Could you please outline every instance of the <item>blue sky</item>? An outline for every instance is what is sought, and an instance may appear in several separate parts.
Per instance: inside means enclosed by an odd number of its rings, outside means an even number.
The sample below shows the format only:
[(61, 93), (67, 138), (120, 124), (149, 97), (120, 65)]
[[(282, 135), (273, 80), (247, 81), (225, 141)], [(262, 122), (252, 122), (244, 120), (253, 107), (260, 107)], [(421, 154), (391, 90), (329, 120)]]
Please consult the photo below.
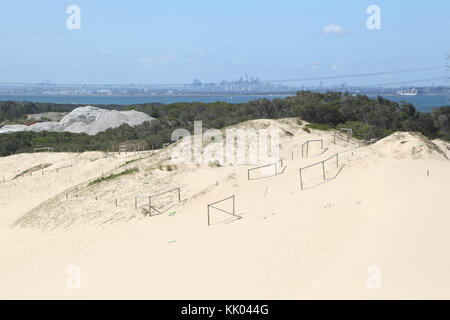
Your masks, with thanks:
[[(189, 83), (196, 77), (204, 82), (236, 79), (243, 73), (266, 80), (333, 76), (439, 66), (444, 64), (445, 53), (450, 53), (450, 0), (398, 0), (392, 1), (369, 0), (316, 0), (312, 1), (278, 0), (227, 0), (153, 1), (53, 0), (27, 1), (15, 0), (1, 3), (0, 8), (0, 82), (38, 82), (46, 80), (62, 83)], [(346, 82), (352, 84), (372, 84), (443, 77), (445, 71), (440, 70), (362, 78), (325, 80), (324, 85)], [(73, 4), (81, 8), (81, 30), (70, 30), (66, 27), (67, 7)], [(368, 30), (366, 8), (373, 3), (381, 8), (381, 30)], [(305, 85), (316, 84), (319, 81), (308, 81)]]

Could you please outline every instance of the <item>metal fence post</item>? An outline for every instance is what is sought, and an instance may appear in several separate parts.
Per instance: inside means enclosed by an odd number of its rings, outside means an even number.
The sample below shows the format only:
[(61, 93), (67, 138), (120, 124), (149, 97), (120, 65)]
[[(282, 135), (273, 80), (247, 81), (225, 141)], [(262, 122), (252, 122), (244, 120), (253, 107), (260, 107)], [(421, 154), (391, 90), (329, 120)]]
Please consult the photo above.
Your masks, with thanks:
[(303, 190), (302, 174), (301, 169), (299, 169), (299, 170), (300, 178), (301, 190)]
[(207, 209), (208, 221), (208, 226), (210, 226), (210, 220), (209, 209), (209, 205), (207, 205)]
[(149, 196), (149, 214), (151, 217), (151, 208), (152, 210), (151, 203), (151, 196)]
[(233, 215), (235, 215), (235, 195), (233, 195)]
[(325, 170), (324, 161), (322, 161), (323, 175), (323, 179), (325, 180), (326, 179), (325, 176)]

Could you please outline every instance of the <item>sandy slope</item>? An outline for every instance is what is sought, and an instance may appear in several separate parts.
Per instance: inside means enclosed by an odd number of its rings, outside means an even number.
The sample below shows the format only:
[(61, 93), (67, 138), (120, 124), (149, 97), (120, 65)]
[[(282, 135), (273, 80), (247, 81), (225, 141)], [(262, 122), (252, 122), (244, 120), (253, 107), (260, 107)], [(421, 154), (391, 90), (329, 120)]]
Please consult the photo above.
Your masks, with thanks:
[[(82, 182), (91, 178), (91, 164), (68, 154), (47, 154), (38, 159), (23, 155), (20, 163), (8, 158), (0, 159), (0, 171), (22, 171), (41, 162), (73, 162), (79, 170), (58, 173), (65, 179), (39, 180), (35, 175), (23, 178), (10, 187), (0, 185), (3, 228), (0, 232), (0, 298), (203, 298), (244, 299), (273, 298), (449, 298), (450, 278), (447, 271), (450, 263), (450, 204), (446, 198), (450, 183), (450, 165), (442, 150), (443, 142), (430, 142), (417, 134), (397, 133), (370, 146), (359, 148), (356, 141), (346, 142), (340, 137), (335, 145), (331, 133), (316, 131), (309, 134), (299, 128), (294, 120), (286, 119), (281, 121), (262, 120), (243, 123), (241, 127), (280, 127), (284, 133), (280, 139), (285, 168), (282, 175), (247, 181), (247, 169), (254, 166), (236, 166), (180, 165), (173, 171), (166, 171), (171, 148), (152, 154), (142, 155), (143, 159), (125, 166), (140, 168), (139, 173), (91, 186)], [(155, 205), (166, 212), (157, 216), (144, 215), (146, 200), (140, 201), (136, 210), (134, 196), (153, 194), (180, 186), (182, 203), (176, 203), (176, 195), (171, 194)], [(236, 198), (236, 209), (242, 220), (217, 211), (211, 213), (211, 226), (207, 226), (206, 205), (234, 194)], [(300, 189), (298, 168), (329, 158), (337, 152), (341, 154), (338, 168), (332, 160), (326, 164), (327, 181), (322, 181), (322, 167), (314, 167), (303, 172), (305, 190)], [(68, 290), (66, 284), (70, 264), (81, 267), (81, 290)], [(381, 269), (381, 289), (367, 290), (367, 268), (375, 264)], [(305, 140), (324, 138), (325, 150), (312, 146), (309, 159), (301, 159), (300, 146)], [(113, 169), (125, 160), (106, 158), (95, 170), (118, 172), (124, 168)], [(80, 187), (79, 191), (67, 199), (63, 191), (77, 183)], [(40, 204), (31, 194), (47, 187)], [(217, 205), (223, 210), (231, 210), (231, 201)], [(13, 219), (16, 227), (7, 227)], [(14, 205), (8, 203), (10, 198), (16, 200)]]

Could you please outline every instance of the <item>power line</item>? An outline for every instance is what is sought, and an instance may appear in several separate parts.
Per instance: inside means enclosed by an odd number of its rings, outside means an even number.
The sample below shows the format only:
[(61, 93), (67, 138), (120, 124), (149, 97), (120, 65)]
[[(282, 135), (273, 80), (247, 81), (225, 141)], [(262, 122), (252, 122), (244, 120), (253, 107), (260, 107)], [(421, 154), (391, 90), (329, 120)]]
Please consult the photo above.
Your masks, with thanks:
[[(423, 71), (441, 70), (442, 66), (436, 67), (419, 68), (399, 70), (370, 73), (354, 74), (330, 76), (313, 77), (305, 78), (290, 79), (268, 80), (261, 82), (268, 83), (277, 83), (298, 82), (322, 80), (331, 80), (338, 79), (357, 78), (366, 77), (387, 75), (418, 72)], [(192, 85), (189, 83), (156, 84), (104, 84), (70, 83), (40, 83), (18, 82), (0, 82), (0, 85), (35, 86), (104, 86), (102, 87), (125, 86), (150, 87), (167, 86), (179, 86)], [(392, 84), (396, 84), (418, 82), (441, 80), (440, 78), (436, 78), (430, 79), (407, 81)], [(450, 66), (446, 68), (450, 68)]]
[(325, 80), (329, 80), (347, 78), (353, 78), (373, 76), (387, 75), (396, 74), (416, 72), (422, 71), (441, 70), (441, 66), (438, 67), (433, 67), (413, 69), (390, 71), (371, 73), (358, 74), (344, 75), (335, 76), (317, 77), (306, 78), (296, 79), (274, 80), (270, 80), (266, 82), (297, 82), (304, 81)]
[(442, 81), (446, 79), (446, 78), (441, 77), (439, 78), (432, 78), (416, 80), (412, 80), (395, 82), (378, 84), (374, 84), (364, 85), (364, 87), (379, 87), (396, 85), (400, 85), (414, 83), (426, 82), (433, 81)]

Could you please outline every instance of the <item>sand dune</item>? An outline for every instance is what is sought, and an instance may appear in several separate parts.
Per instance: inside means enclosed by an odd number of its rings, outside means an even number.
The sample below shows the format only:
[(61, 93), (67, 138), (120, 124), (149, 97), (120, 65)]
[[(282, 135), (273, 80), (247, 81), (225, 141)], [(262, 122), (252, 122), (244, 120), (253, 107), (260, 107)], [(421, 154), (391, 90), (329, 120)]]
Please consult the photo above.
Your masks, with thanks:
[[(255, 165), (170, 165), (171, 147), (152, 153), (106, 156), (101, 153), (70, 154), (54, 153), (19, 155), (0, 159), (0, 174), (10, 178), (40, 164), (52, 164), (45, 171), (68, 165), (73, 166), (47, 175), (39, 171), (0, 185), (0, 298), (65, 298), (240, 299), (359, 298), (449, 298), (450, 233), (450, 204), (446, 198), (450, 184), (450, 169), (446, 142), (429, 140), (415, 133), (396, 133), (369, 146), (362, 146), (354, 139), (348, 142), (339, 134), (335, 145), (332, 132), (311, 130), (310, 134), (298, 126), (295, 119), (249, 121), (238, 126), (242, 128), (279, 128), (283, 166), (277, 175), (248, 180), (246, 171)], [(211, 210), (211, 226), (207, 224), (207, 204), (226, 198), (235, 194), (238, 219), (219, 210)], [(149, 217), (147, 199), (139, 197), (136, 208), (136, 196), (146, 196), (179, 187), (181, 191), (181, 203), (174, 192), (154, 200), (153, 205), (163, 213)], [(73, 264), (81, 269), (81, 289), (67, 290), (68, 268)], [(367, 288), (368, 267), (374, 265), (381, 270), (381, 287), (375, 291)], [(326, 161), (324, 182), (322, 167), (317, 165), (303, 171), (304, 191), (300, 187), (298, 169), (339, 154), (339, 162)], [(136, 167), (140, 171), (90, 186), (92, 179)], [(324, 139), (324, 148), (311, 145), (309, 158), (301, 158), (301, 144), (310, 139)], [(221, 210), (232, 211), (232, 201), (217, 204)], [(123, 165), (132, 158), (139, 160)], [(76, 186), (78, 190), (66, 193)]]

